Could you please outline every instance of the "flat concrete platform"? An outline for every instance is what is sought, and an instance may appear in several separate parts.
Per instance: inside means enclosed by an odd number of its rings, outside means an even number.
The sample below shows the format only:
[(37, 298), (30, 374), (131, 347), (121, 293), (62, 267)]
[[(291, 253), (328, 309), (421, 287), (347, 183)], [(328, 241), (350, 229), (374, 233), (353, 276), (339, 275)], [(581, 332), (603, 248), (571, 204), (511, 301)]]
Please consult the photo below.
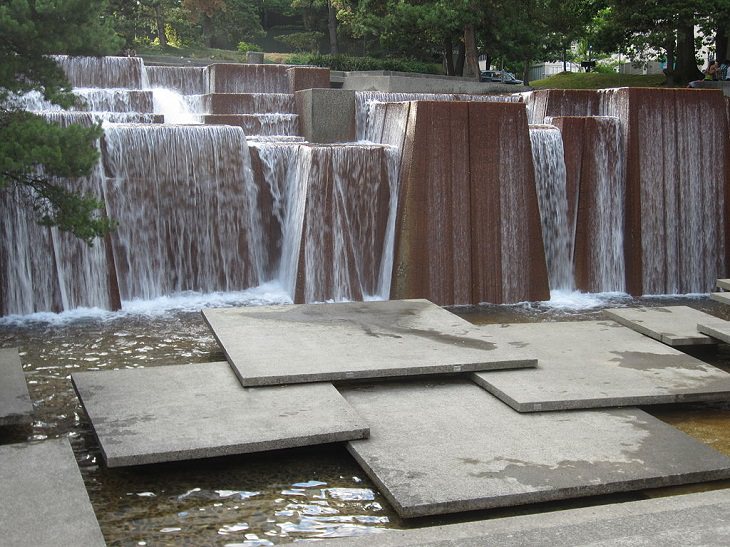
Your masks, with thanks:
[(710, 294), (710, 298), (721, 303), (725, 304), (730, 305), (730, 292), (715, 292)]
[(620, 409), (520, 414), (465, 379), (444, 379), (431, 382), (399, 382), (352, 387), (341, 392), (371, 426), (370, 439), (348, 443), (348, 449), (402, 517), (416, 517), (516, 505), (720, 479), (730, 477), (730, 459), (638, 409)]
[(730, 343), (730, 322), (714, 318), (716, 320), (698, 323), (698, 331), (724, 343)]
[(730, 279), (717, 279), (716, 282), (716, 287), (723, 290), (730, 291)]
[(502, 342), (498, 336), (490, 337), (463, 319), (426, 300), (392, 300), (394, 301), (211, 309), (202, 312), (242, 384), (248, 386), (462, 372), (469, 371), (532, 367), (536, 365), (535, 357)]
[(498, 325), (483, 326), (485, 333), (491, 337), (499, 336), (505, 341), (539, 358), (539, 367), (528, 371), (500, 371), (473, 374), (473, 378), (480, 385), (517, 410), (523, 412), (628, 406), (682, 402), (730, 400), (730, 374), (688, 355), (611, 321), (588, 321), (584, 322), (568, 322)]
[(16, 444), (0, 446), (0, 529), (2, 533), (1, 544), (15, 547), (70, 546), (104, 546), (105, 542), (98, 524), (68, 439), (45, 440), (37, 444)]
[(679, 347), (716, 344), (715, 340), (701, 333), (697, 329), (698, 323), (710, 321), (719, 321), (719, 319), (711, 315), (687, 306), (668, 306), (660, 307), (617, 308), (604, 310), (605, 315), (617, 322), (640, 333), (673, 347)]
[[(382, 547), (422, 546), (427, 547), (462, 547), (546, 545), (572, 546), (599, 545), (603, 546), (656, 545), (727, 546), (730, 535), (730, 489), (713, 491), (544, 513), (406, 530), (389, 530), (377, 535), (377, 546)], [(323, 547), (373, 545), (373, 536), (328, 540), (317, 544)]]
[(239, 454), (367, 438), (369, 427), (352, 409), (331, 384), (258, 388), (243, 388), (226, 362), (134, 369), (76, 373), (72, 375), (73, 384), (90, 419), (108, 467), (114, 467)]
[(0, 426), (7, 425), (15, 425), (30, 422), (33, 409), (27, 386), (26, 380), (19, 357), (17, 348), (2, 348), (0, 352)]

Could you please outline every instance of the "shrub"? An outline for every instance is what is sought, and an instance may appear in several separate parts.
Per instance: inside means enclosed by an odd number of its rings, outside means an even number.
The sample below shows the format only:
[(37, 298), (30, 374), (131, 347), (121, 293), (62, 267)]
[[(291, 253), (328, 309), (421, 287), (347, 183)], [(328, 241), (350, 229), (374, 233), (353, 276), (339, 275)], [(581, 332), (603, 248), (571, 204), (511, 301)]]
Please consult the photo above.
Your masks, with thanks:
[(302, 52), (309, 51), (315, 53), (319, 51), (319, 45), (324, 37), (324, 33), (320, 32), (299, 32), (279, 36), (275, 39), (287, 45), (296, 51)]
[(243, 41), (242, 41), (238, 43), (237, 48), (238, 51), (244, 54), (248, 53), (250, 51), (259, 51), (260, 49), (258, 45), (250, 43)]
[(299, 54), (290, 56), (289, 63), (295, 64), (319, 66), (341, 71), (367, 71), (376, 70), (420, 73), (437, 74), (441, 73), (440, 65), (409, 59), (362, 57), (343, 55)]

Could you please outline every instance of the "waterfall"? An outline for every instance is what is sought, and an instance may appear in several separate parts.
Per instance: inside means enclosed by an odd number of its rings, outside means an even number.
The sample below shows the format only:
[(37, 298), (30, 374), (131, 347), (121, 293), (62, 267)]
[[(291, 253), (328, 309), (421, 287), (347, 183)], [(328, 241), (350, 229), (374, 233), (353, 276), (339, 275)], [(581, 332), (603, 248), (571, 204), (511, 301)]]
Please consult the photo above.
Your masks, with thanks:
[(146, 299), (187, 290), (207, 292), (237, 290), (257, 285), (265, 280), (267, 253), (259, 226), (258, 190), (253, 179), (245, 136), (240, 128), (224, 126), (166, 126), (115, 125), (107, 128), (103, 141), (103, 158), (106, 177), (105, 195), (110, 216), (121, 221), (114, 235), (114, 249), (121, 296), (126, 300), (137, 298)]
[(534, 125), (529, 128), (534, 166), (544, 245), (550, 285), (551, 290), (573, 290), (572, 247), (573, 236), (570, 232), (567, 213), (566, 171), (561, 133), (557, 127), (546, 125)]

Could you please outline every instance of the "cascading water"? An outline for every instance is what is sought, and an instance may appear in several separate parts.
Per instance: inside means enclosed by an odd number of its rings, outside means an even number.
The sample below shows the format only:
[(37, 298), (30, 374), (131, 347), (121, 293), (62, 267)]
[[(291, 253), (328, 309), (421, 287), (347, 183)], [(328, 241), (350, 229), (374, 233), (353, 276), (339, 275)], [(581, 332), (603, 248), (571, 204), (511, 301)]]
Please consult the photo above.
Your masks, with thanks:
[(530, 129), (530, 136), (541, 220), (544, 246), (551, 290), (573, 290), (572, 241), (567, 214), (566, 173), (562, 137), (558, 128), (550, 125), (532, 125)]

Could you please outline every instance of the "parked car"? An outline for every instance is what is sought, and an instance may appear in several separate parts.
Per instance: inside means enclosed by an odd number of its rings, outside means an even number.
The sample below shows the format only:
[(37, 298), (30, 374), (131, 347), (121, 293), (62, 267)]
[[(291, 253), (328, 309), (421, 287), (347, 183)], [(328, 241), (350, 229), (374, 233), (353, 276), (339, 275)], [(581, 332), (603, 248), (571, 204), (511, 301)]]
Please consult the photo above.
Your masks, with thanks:
[(482, 71), (480, 74), (480, 81), (485, 82), (496, 82), (508, 84), (519, 85), (523, 84), (523, 81), (516, 78), (512, 73), (504, 71), (493, 71)]

